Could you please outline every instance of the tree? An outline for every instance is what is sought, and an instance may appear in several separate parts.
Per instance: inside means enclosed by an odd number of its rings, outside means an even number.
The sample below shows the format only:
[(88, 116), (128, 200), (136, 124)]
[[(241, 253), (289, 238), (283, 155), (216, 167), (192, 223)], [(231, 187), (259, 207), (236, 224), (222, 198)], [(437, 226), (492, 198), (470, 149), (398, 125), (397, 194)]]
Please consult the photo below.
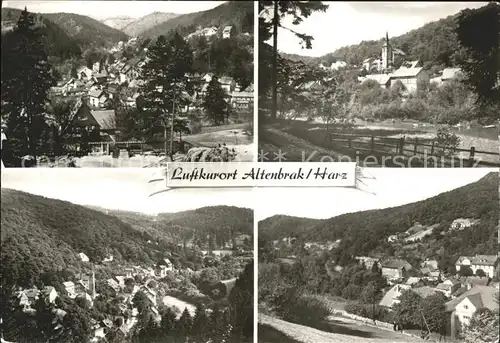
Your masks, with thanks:
[(209, 319), (207, 315), (205, 307), (202, 303), (198, 303), (196, 307), (196, 311), (193, 320), (192, 329), (191, 334), (194, 336), (199, 338), (203, 340), (206, 338), (209, 325)]
[(9, 138), (9, 143), (13, 148), (17, 157), (29, 154), (36, 158), (41, 143), (40, 140), (46, 127), (44, 119), (45, 104), (50, 87), (56, 84), (51, 65), (47, 61), (47, 56), (44, 50), (40, 29), (36, 26), (34, 16), (25, 9), (21, 13), (17, 25), (13, 31), (2, 37), (2, 57), (1, 61), (2, 77), (2, 109), (6, 116), (7, 127), (6, 134)]
[(467, 9), (462, 11), (457, 18), (457, 22), (456, 33), (460, 43), (465, 50), (466, 58), (461, 59), (459, 63), (461, 67), (468, 76), (466, 81), (472, 88), (477, 95), (479, 104), (484, 105), (494, 102), (500, 102), (500, 57), (500, 20), (498, 19), (500, 15), (500, 4), (491, 1), (489, 4), (481, 8), (473, 10)]
[(483, 278), (481, 277), (486, 277), (486, 274), (484, 270), (482, 269), (477, 269), (475, 274), (477, 274), (475, 275), (479, 277)]
[(192, 325), (192, 319), (191, 315), (189, 311), (186, 307), (182, 313), (182, 314), (177, 323), (177, 329), (179, 333), (180, 334), (184, 337), (188, 337), (191, 331)]
[(435, 332), (445, 336), (446, 331), (447, 315), (445, 305), (448, 300), (444, 294), (440, 293), (437, 293), (422, 299), (421, 304), (422, 312), (425, 318), (425, 322), (431, 332)]
[(70, 132), (75, 118), (78, 111), (82, 105), (82, 99), (74, 100), (64, 100), (54, 99), (49, 106), (49, 113), (47, 117), (47, 122), (52, 129), (53, 139), (53, 151), (56, 156), (62, 155), (63, 151), (62, 146), (65, 138)]
[(259, 1), (259, 13), (267, 13), (268, 17), (272, 12), (272, 21), (266, 20), (264, 16), (259, 17), (259, 38), (263, 43), (272, 37), (273, 41), (272, 68), (272, 103), (271, 118), (275, 119), (277, 116), (277, 72), (278, 67), (277, 63), (278, 55), (278, 27), (288, 30), (295, 34), (301, 41), (302, 46), (311, 50), (313, 37), (309, 35), (292, 30), (282, 25), (282, 21), (285, 16), (289, 15), (293, 17), (292, 25), (299, 25), (304, 19), (309, 17), (313, 12), (320, 11), (325, 12), (329, 6), (319, 1)]
[(174, 121), (174, 132), (178, 133), (179, 135), (179, 140), (182, 141), (182, 134), (190, 134), (191, 132), (189, 128), (187, 120), (175, 118)]
[(484, 308), (476, 311), (473, 315), (468, 325), (464, 328), (463, 332), (463, 336), (464, 340), (468, 343), (486, 343), (497, 342), (499, 338), (499, 316), (498, 311), (492, 311), (486, 308)]
[(472, 276), (475, 274), (470, 266), (466, 266), (462, 265), (459, 270), (458, 273), (461, 276), (466, 276), (464, 277)]
[(421, 315), (420, 308), (421, 297), (416, 293), (411, 290), (408, 290), (403, 292), (399, 298), (400, 302), (394, 305), (393, 309), (394, 311), (395, 324), (397, 324), (403, 327), (418, 327), (423, 324)]
[(206, 94), (203, 101), (203, 107), (206, 112), (206, 117), (215, 125), (220, 125), (224, 123), (224, 121), (228, 107), (228, 105), (225, 99), (226, 95), (224, 90), (219, 82), (217, 77), (215, 75), (211, 80), (208, 85)]
[(137, 308), (139, 313), (145, 312), (147, 310), (151, 307), (151, 303), (149, 299), (142, 291), (138, 291), (134, 296), (132, 300), (133, 304)]
[(168, 134), (167, 130), (170, 126), (171, 131), (170, 138), (170, 152), (173, 153), (173, 127), (172, 123), (178, 108), (189, 105), (190, 101), (190, 97), (185, 94), (194, 95), (194, 89), (193, 84), (189, 76), (192, 72), (193, 53), (184, 38), (175, 32), (167, 38), (164, 36), (159, 36), (154, 45), (149, 48), (147, 55), (147, 61), (142, 68), (142, 76), (145, 81), (142, 91), (144, 95), (143, 119), (140, 123), (142, 131), (147, 135), (154, 135), (159, 133), (159, 128), (163, 128), (165, 143), (165, 153), (167, 153), (167, 138)]
[[(379, 296), (379, 293), (376, 286), (375, 282), (371, 281), (363, 288), (363, 289), (360, 295), (360, 300), (364, 303), (371, 305), (372, 305), (372, 316), (376, 315), (375, 314), (375, 306)], [(374, 319), (374, 317), (371, 318)]]

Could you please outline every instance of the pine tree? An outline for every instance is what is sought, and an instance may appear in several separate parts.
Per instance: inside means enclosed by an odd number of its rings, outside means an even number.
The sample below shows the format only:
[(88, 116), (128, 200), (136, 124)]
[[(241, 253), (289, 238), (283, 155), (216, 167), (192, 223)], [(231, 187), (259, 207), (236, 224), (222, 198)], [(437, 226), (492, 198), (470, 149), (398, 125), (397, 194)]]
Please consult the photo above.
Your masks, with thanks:
[(204, 339), (207, 335), (207, 331), (208, 327), (209, 319), (207, 315), (206, 310), (203, 304), (199, 303), (196, 308), (196, 312), (194, 317), (193, 320), (192, 328), (191, 332), (194, 337), (199, 337), (197, 338)]
[(41, 144), (40, 139), (46, 127), (44, 119), (44, 112), (47, 98), (50, 87), (56, 84), (51, 65), (47, 61), (47, 56), (44, 50), (41, 33), (35, 24), (34, 16), (25, 9), (21, 13), (16, 28), (10, 33), (2, 37), (2, 57), (1, 61), (2, 77), (2, 109), (7, 115), (7, 127), (6, 134), (9, 138), (9, 143), (14, 150), (14, 155), (21, 156), (30, 154), (36, 159)]
[(190, 335), (192, 326), (192, 319), (191, 315), (189, 311), (186, 306), (183, 312), (177, 323), (177, 327), (179, 334), (183, 337), (187, 337)]
[(203, 107), (206, 112), (206, 117), (215, 125), (219, 125), (223, 124), (228, 109), (228, 105), (225, 99), (226, 95), (223, 88), (215, 75), (209, 83), (207, 88), (207, 92), (204, 98)]
[(169, 334), (175, 329), (175, 324), (176, 316), (174, 312), (173, 312), (171, 308), (167, 307), (160, 317), (162, 317), (160, 326), (162, 334), (168, 335)]
[(193, 53), (186, 41), (176, 31), (167, 38), (164, 36), (159, 36), (154, 45), (149, 48), (145, 65), (142, 68), (142, 76), (145, 82), (142, 88), (144, 99), (143, 113), (142, 120), (137, 123), (138, 127), (145, 135), (150, 137), (163, 131), (165, 138), (168, 134), (167, 128), (171, 128), (172, 122), (172, 116), (176, 114), (179, 108), (189, 105), (190, 99), (185, 94), (192, 95), (194, 92), (194, 86), (189, 76), (192, 72)]

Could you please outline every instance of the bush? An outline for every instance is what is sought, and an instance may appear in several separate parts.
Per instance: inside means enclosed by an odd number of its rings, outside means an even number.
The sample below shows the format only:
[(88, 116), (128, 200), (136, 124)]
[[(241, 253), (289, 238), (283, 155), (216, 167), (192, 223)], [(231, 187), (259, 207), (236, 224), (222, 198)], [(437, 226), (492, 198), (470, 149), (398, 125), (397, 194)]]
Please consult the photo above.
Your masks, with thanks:
[(354, 303), (350, 303), (345, 306), (345, 311), (352, 314), (367, 318), (389, 323), (392, 323), (393, 319), (391, 313), (385, 308), (379, 305), (375, 305), (375, 306), (367, 304)]
[(436, 135), (434, 139), (438, 147), (436, 152), (445, 156), (453, 156), (456, 150), (460, 144), (460, 138), (447, 127), (439, 127)]
[(295, 296), (290, 298), (287, 302), (282, 304), (278, 314), (285, 320), (291, 322), (303, 325), (314, 326), (326, 319), (330, 312), (326, 305), (318, 299), (307, 297), (294, 293)]

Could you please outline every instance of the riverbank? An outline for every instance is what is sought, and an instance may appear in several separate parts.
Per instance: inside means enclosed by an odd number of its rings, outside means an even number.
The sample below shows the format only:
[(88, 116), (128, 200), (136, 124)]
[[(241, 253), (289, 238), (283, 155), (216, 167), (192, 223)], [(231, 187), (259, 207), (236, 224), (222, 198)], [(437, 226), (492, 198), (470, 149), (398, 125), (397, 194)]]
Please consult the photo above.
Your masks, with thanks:
[[(325, 125), (320, 123), (297, 120), (282, 120), (270, 123), (264, 123), (259, 126), (259, 151), (267, 152), (267, 157), (271, 158), (279, 152), (285, 153), (286, 161), (294, 161), (329, 162), (362, 159), (367, 156), (380, 157), (390, 157), (398, 154), (399, 138), (405, 137), (405, 156), (412, 157), (415, 148), (413, 143), (417, 140), (419, 145), (418, 151), (421, 155), (427, 149), (427, 156), (431, 155), (431, 145), (436, 135), (437, 129), (433, 127), (415, 127), (403, 129), (398, 127), (387, 127), (378, 123), (365, 124), (343, 129), (335, 125), (330, 125), (329, 130), (325, 131)], [(498, 135), (495, 129), (485, 129), (486, 134), (481, 135), (463, 131), (453, 131), (460, 139), (459, 149), (467, 150), (454, 153), (455, 157), (467, 160), (470, 156), (470, 151), (473, 146), (476, 152), (475, 159), (490, 164), (500, 164), (498, 153), (500, 149)], [(372, 136), (376, 144), (375, 149), (371, 151)], [(348, 143), (346, 135), (353, 141)]]

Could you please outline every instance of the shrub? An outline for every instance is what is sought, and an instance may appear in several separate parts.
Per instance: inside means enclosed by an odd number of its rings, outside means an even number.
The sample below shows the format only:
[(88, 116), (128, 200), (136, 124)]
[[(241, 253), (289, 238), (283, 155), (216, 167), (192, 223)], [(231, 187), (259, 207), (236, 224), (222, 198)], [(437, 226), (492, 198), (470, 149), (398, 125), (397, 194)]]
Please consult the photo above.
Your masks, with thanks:
[(456, 150), (460, 144), (460, 138), (447, 127), (442, 125), (438, 130), (436, 135), (434, 139), (436, 143), (438, 148), (436, 151), (439, 154), (446, 156), (453, 156)]

